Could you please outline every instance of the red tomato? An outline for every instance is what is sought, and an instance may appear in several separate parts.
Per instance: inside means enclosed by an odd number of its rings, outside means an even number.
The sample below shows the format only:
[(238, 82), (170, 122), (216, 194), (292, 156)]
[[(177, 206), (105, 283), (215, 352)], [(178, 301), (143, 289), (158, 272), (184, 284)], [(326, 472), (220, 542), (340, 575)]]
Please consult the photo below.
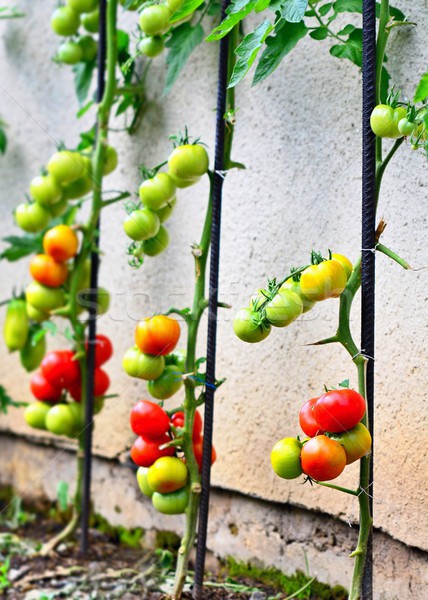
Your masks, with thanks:
[(148, 439), (156, 439), (164, 436), (169, 430), (170, 422), (167, 413), (157, 404), (153, 402), (145, 400), (141, 400), (131, 409), (130, 418), (130, 424), (133, 431), (138, 435), (146, 437)]
[(74, 359), (74, 353), (70, 350), (57, 350), (47, 353), (41, 363), (41, 371), (45, 378), (55, 387), (63, 387), (67, 388), (80, 380), (80, 367), (78, 361)]
[(30, 384), (30, 388), (32, 393), (38, 400), (50, 402), (56, 402), (60, 400), (62, 392), (61, 388), (55, 387), (44, 377), (42, 373), (36, 373), (31, 377)]
[[(199, 467), (200, 472), (202, 470), (202, 466), (203, 444), (203, 439), (205, 439), (201, 436), (198, 441), (194, 442), (193, 447), (196, 461)], [(217, 457), (217, 455), (214, 446), (212, 446), (211, 461), (211, 466), (216, 461)]]
[(141, 352), (157, 356), (168, 354), (173, 351), (180, 337), (180, 328), (179, 324), (175, 319), (162, 315), (158, 315), (139, 322), (135, 330), (135, 342)]
[[(95, 366), (99, 367), (109, 360), (113, 354), (113, 346), (109, 338), (102, 334), (97, 334), (95, 342), (96, 347), (95, 350)], [(88, 348), (88, 341), (86, 341), (86, 351)]]
[(313, 409), (316, 402), (318, 401), (319, 397), (311, 399), (304, 403), (301, 409), (300, 408), (299, 419), (300, 427), (305, 434), (310, 437), (313, 437), (319, 434), (323, 433), (319, 425), (316, 421), (314, 416)]
[[(202, 418), (199, 412), (196, 410), (195, 414), (193, 430), (193, 434), (192, 438), (194, 442), (197, 442), (201, 437), (203, 425)], [(184, 412), (175, 412), (171, 418), (171, 422), (173, 426), (178, 428), (183, 428), (185, 419)]]
[(171, 441), (171, 438), (165, 434), (157, 439), (151, 439), (140, 437), (136, 439), (131, 449), (130, 454), (133, 461), (140, 467), (149, 467), (159, 458), (166, 456), (173, 456), (175, 452), (173, 447), (168, 447), (160, 451), (159, 447)]
[(301, 460), (301, 466), (304, 473), (317, 481), (327, 481), (338, 477), (342, 472), (346, 465), (346, 453), (342, 446), (337, 442), (324, 435), (320, 435), (311, 439), (303, 445), (300, 458)]
[(322, 430), (334, 433), (349, 430), (359, 423), (363, 417), (366, 409), (366, 405), (363, 396), (354, 390), (348, 389), (339, 389), (330, 391), (321, 396), (315, 404), (313, 410), (313, 414), (316, 421)]
[[(99, 397), (104, 395), (107, 391), (110, 385), (110, 379), (107, 373), (102, 369), (97, 366), (94, 370), (94, 380), (93, 393), (94, 397)], [(74, 383), (67, 388), (71, 396), (76, 402), (80, 402), (82, 393), (81, 385), (80, 381)]]

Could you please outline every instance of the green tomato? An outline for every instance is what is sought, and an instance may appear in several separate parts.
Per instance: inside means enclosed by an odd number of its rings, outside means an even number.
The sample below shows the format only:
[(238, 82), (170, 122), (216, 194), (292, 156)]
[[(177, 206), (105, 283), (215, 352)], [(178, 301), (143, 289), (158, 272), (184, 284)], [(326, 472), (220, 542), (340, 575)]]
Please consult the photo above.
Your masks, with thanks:
[(20, 360), (22, 365), (27, 372), (30, 372), (38, 368), (44, 357), (46, 352), (46, 338), (47, 337), (43, 336), (34, 344), (32, 336), (29, 336), (25, 345), (21, 350), (20, 355)]
[(66, 185), (78, 179), (83, 175), (84, 167), (84, 162), (80, 153), (69, 151), (59, 151), (52, 156), (47, 165), (47, 169), (50, 175), (52, 175), (61, 185)]
[(93, 178), (89, 175), (86, 174), (81, 177), (63, 188), (64, 196), (66, 200), (70, 200), (82, 198), (92, 191), (93, 187)]
[[(73, 401), (67, 404), (67, 406), (71, 412), (73, 416), (74, 425), (71, 435), (72, 437), (76, 437), (84, 430), (85, 426), (85, 419), (81, 404)], [(95, 409), (94, 412), (95, 415)]]
[(44, 321), (49, 319), (50, 316), (48, 312), (42, 311), (36, 308), (27, 302), (26, 305), (27, 314), (29, 318), (33, 321), (37, 323), (40, 323)]
[(174, 492), (182, 488), (186, 485), (188, 478), (188, 469), (182, 460), (176, 457), (166, 456), (159, 458), (148, 468), (147, 479), (147, 483), (153, 491), (163, 494)]
[(388, 105), (380, 104), (373, 109), (370, 119), (370, 123), (372, 130), (378, 137), (382, 137), (396, 139), (401, 137), (404, 135), (399, 131), (398, 124), (401, 119), (405, 118), (407, 114), (407, 108), (400, 106), (394, 109), (394, 108)]
[(358, 423), (356, 426), (342, 433), (331, 434), (331, 438), (338, 442), (345, 449), (346, 459), (346, 464), (348, 465), (365, 456), (370, 452), (372, 441), (371, 435), (369, 431), (362, 423)]
[(27, 288), (25, 293), (27, 302), (33, 307), (45, 313), (49, 312), (57, 308), (64, 306), (65, 300), (64, 291), (60, 288), (50, 288), (35, 281), (32, 281)]
[(148, 256), (153, 257), (158, 255), (164, 251), (168, 247), (169, 243), (169, 236), (168, 232), (162, 224), (157, 234), (152, 238), (143, 242), (143, 247), (144, 253)]
[(150, 58), (154, 58), (163, 52), (165, 45), (162, 37), (158, 36), (148, 37), (144, 38), (139, 42), (138, 47), (139, 52), (144, 55)]
[(175, 207), (177, 201), (175, 196), (171, 201), (170, 201), (162, 208), (156, 211), (157, 216), (158, 215), (160, 222), (161, 223), (165, 222), (171, 215)]
[(172, 179), (177, 188), (183, 189), (191, 186), (197, 184), (200, 179), (200, 177), (196, 177), (189, 179), (185, 179), (178, 177), (175, 175), (170, 171), (168, 173)]
[(170, 27), (170, 21), (169, 23), (170, 13), (169, 8), (165, 5), (160, 4), (147, 7), (140, 13), (139, 23), (141, 30), (148, 36), (157, 36), (166, 33)]
[(155, 380), (149, 381), (147, 387), (150, 394), (155, 398), (160, 400), (164, 400), (169, 398), (179, 391), (183, 384), (182, 373), (183, 373), (178, 366), (172, 365), (167, 365), (160, 377)]
[(108, 175), (113, 172), (116, 168), (118, 164), (118, 156), (116, 150), (111, 146), (107, 146), (104, 157), (103, 166), (103, 174), (104, 176)]
[(186, 369), (186, 354), (185, 350), (175, 350), (169, 354), (165, 356), (165, 363), (167, 366), (172, 365), (176, 366), (181, 374), (184, 374)]
[(26, 407), (24, 414), (24, 418), (27, 424), (31, 427), (37, 429), (46, 430), (46, 417), (49, 411), (52, 407), (48, 404), (41, 402), (37, 401), (33, 402)]
[(188, 180), (197, 179), (207, 172), (209, 164), (209, 158), (205, 147), (199, 144), (187, 144), (176, 147), (168, 159), (168, 165), (170, 174), (182, 180)]
[(137, 481), (141, 492), (145, 495), (151, 498), (153, 496), (154, 490), (150, 486), (147, 479), (147, 474), (149, 469), (146, 467), (139, 467), (137, 471)]
[(166, 4), (168, 7), (172, 15), (178, 11), (182, 6), (184, 2), (184, 0), (166, 0)]
[[(81, 308), (81, 310), (89, 310), (94, 305), (90, 297), (90, 266), (89, 268), (89, 276), (88, 273), (82, 275), (82, 286), (78, 292), (77, 299), (78, 304)], [(94, 306), (96, 309), (96, 315), (100, 316), (108, 312), (110, 304), (110, 293), (104, 288), (98, 286), (97, 295), (97, 300)]]
[(272, 450), (270, 458), (273, 469), (278, 476), (285, 479), (294, 479), (300, 476), (302, 472), (300, 457), (302, 446), (301, 442), (295, 438), (284, 438), (275, 444)]
[(62, 43), (57, 52), (56, 59), (60, 62), (69, 65), (74, 65), (82, 61), (83, 55), (82, 48), (76, 42), (70, 41)]
[(87, 13), (95, 10), (98, 4), (98, 0), (67, 0), (67, 5), (73, 10), (77, 13)]
[(80, 24), (79, 15), (68, 6), (62, 6), (55, 10), (51, 18), (51, 29), (58, 35), (67, 37), (76, 34)]
[(75, 419), (73, 411), (68, 404), (64, 404), (60, 403), (52, 407), (47, 413), (45, 422), (47, 430), (57, 435), (71, 436), (76, 426)]
[(124, 221), (123, 226), (125, 232), (132, 240), (141, 241), (149, 239), (155, 236), (158, 232), (160, 228), (160, 221), (158, 215), (153, 211), (147, 208), (141, 208), (133, 211)]
[(249, 343), (256, 343), (262, 341), (270, 334), (271, 328), (270, 324), (259, 324), (259, 314), (250, 308), (243, 308), (238, 311), (235, 317), (233, 324), (234, 331), (238, 338)]
[(82, 62), (91, 62), (96, 58), (98, 50), (98, 45), (96, 41), (93, 37), (89, 35), (85, 35), (78, 39), (77, 44), (81, 50), (82, 56)]
[(406, 117), (399, 120), (398, 125), (398, 129), (401, 134), (406, 137), (410, 136), (416, 128), (416, 123), (409, 121)]
[(290, 290), (285, 290), (279, 293), (265, 306), (266, 316), (270, 324), (277, 327), (284, 327), (290, 324), (302, 314), (303, 308), (303, 304), (299, 295)]
[(12, 299), (7, 306), (3, 332), (5, 344), (10, 352), (21, 350), (25, 347), (28, 338), (29, 328), (29, 320), (26, 309), (26, 301), (22, 299)]
[(82, 15), (81, 19), (82, 25), (87, 32), (91, 33), (98, 33), (99, 27), (99, 8), (89, 13)]
[(30, 193), (33, 199), (40, 204), (49, 206), (55, 204), (61, 200), (62, 194), (62, 189), (55, 179), (51, 175), (45, 176), (38, 176), (32, 179), (30, 183)]
[(51, 219), (51, 215), (48, 209), (36, 202), (34, 203), (23, 203), (17, 206), (14, 215), (16, 223), (20, 228), (29, 233), (36, 233), (45, 229), (48, 225)]
[(303, 294), (301, 290), (300, 283), (290, 278), (280, 288), (279, 292), (288, 291), (290, 290), (295, 293), (298, 294), (302, 302), (302, 306), (303, 308), (302, 312), (305, 313), (312, 309), (316, 302), (310, 300)]
[(164, 356), (155, 356), (143, 353), (135, 346), (128, 349), (125, 353), (122, 363), (123, 368), (129, 376), (147, 380), (159, 379), (165, 368)]
[(145, 181), (140, 185), (139, 194), (141, 201), (147, 208), (157, 211), (173, 200), (175, 196), (176, 187), (170, 176), (166, 173), (159, 173), (152, 178)]
[(184, 513), (189, 501), (189, 492), (187, 486), (177, 491), (165, 494), (154, 492), (152, 498), (152, 502), (155, 509), (164, 514), (172, 515)]
[(49, 211), (52, 218), (55, 218), (60, 216), (64, 214), (64, 213), (67, 209), (68, 205), (67, 199), (63, 197), (63, 199), (51, 206), (49, 206)]

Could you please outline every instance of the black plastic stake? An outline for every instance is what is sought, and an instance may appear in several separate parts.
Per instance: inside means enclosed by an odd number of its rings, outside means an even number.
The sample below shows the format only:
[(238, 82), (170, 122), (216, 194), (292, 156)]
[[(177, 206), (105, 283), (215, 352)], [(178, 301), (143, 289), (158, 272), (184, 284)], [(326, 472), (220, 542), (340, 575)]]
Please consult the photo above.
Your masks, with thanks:
[[(373, 440), (374, 416), (374, 364), (375, 342), (375, 259), (376, 175), (375, 137), (370, 126), (370, 115), (376, 103), (376, 5), (375, 0), (363, 0), (363, 51), (362, 74), (362, 192), (362, 260), (361, 283), (362, 292), (361, 313), (361, 342), (362, 352), (368, 357), (366, 387), (369, 429)], [(371, 600), (373, 596), (373, 535), (371, 531), (369, 539), (367, 557), (364, 571), (362, 600)], [(370, 477), (368, 490), (371, 516), (373, 514), (373, 446), (370, 461)]]
[[(213, 428), (215, 380), (218, 300), (220, 244), (221, 222), (222, 190), (224, 179), (224, 164), (225, 134), (226, 130), (225, 117), (227, 96), (229, 35), (220, 40), (220, 51), (218, 73), (215, 155), (213, 191), (211, 242), (208, 319), (205, 405), (204, 414), (204, 438), (201, 479), (202, 483), (202, 489), (200, 502), (194, 588), (192, 597), (196, 600), (203, 600), (203, 582), (205, 563), (211, 476), (211, 463)], [(225, 17), (225, 12), (231, 0), (223, 0), (222, 7), (221, 22)]]
[[(90, 286), (88, 308), (89, 318), (87, 360), (87, 371), (85, 413), (84, 448), (83, 483), (82, 499), (81, 538), (80, 549), (82, 554), (86, 556), (89, 545), (89, 525), (91, 505), (91, 479), (92, 457), (92, 443), (94, 400), (93, 388), (94, 384), (95, 352), (97, 317), (98, 284), (99, 256), (98, 252), (100, 237), (100, 219), (98, 219), (95, 238), (92, 242), (95, 248), (91, 255), (91, 265)], [(96, 100), (99, 104), (104, 96), (105, 78), (106, 44), (106, 6), (107, 0), (100, 0), (99, 9), (99, 34), (97, 63), (98, 69)]]

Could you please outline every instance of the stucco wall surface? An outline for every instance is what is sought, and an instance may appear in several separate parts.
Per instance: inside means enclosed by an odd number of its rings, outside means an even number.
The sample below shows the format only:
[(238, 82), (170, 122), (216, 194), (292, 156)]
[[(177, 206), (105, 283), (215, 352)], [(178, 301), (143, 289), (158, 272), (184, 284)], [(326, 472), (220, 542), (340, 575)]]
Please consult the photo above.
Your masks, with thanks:
[[(253, 89), (248, 78), (237, 90), (237, 121), (233, 158), (246, 164), (246, 170), (230, 172), (224, 187), (220, 299), (233, 305), (232, 312), (221, 311), (218, 327), (218, 376), (228, 378), (217, 394), (215, 442), (219, 458), (213, 470), (213, 485), (259, 498), (323, 511), (346, 520), (357, 513), (357, 501), (332, 491), (277, 479), (270, 468), (269, 456), (272, 445), (280, 438), (298, 433), (298, 410), (303, 401), (321, 392), (324, 384), (334, 385), (348, 377), (356, 387), (356, 371), (344, 351), (333, 346), (318, 348), (305, 345), (335, 333), (338, 302), (326, 301), (286, 330), (276, 330), (261, 345), (245, 345), (233, 335), (231, 324), (234, 312), (270, 277), (283, 275), (291, 265), (304, 264), (311, 249), (341, 251), (355, 261), (360, 249), (360, 74), (352, 64), (330, 57), (326, 44), (305, 39), (267, 82)], [(426, 346), (427, 314), (426, 271), (406, 272), (381, 255), (377, 261), (376, 457), (374, 498), (376, 526), (406, 544), (428, 550), (427, 521), (420, 518), (426, 508), (427, 444), (423, 426), (426, 403)], [(172, 241), (167, 251), (135, 272), (127, 264), (123, 206), (113, 206), (103, 213), (101, 244), (103, 254), (100, 281), (113, 295), (111, 311), (99, 320), (99, 329), (113, 338), (116, 352), (108, 368), (117, 398), (108, 401), (95, 426), (95, 451), (102, 457), (116, 457), (130, 447), (133, 437), (128, 425), (128, 410), (137, 399), (146, 396), (145, 383), (128, 379), (121, 370), (121, 356), (132, 343), (135, 321), (172, 305), (185, 307), (191, 303), (193, 267), (189, 245), (200, 236), (207, 198), (207, 180), (180, 193), (176, 212), (167, 225)], [(76, 121), (77, 107), (70, 70), (51, 63), (58, 41), (48, 28), (53, 3), (37, 3), (23, 2), (27, 18), (0, 24), (1, 116), (8, 121), (9, 150), (1, 162), (1, 237), (17, 232), (10, 213), (28, 190), (28, 183), (48, 159), (60, 139), (74, 146), (80, 131), (91, 127), (90, 113)], [(136, 137), (112, 131), (111, 141), (120, 152), (120, 167), (108, 178), (107, 189), (137, 190), (139, 163), (154, 165), (166, 159), (170, 149), (168, 136), (188, 124), (189, 131), (209, 144), (211, 160), (213, 155), (217, 47), (205, 43), (194, 53), (179, 82), (167, 97), (160, 97), (165, 67), (163, 57), (156, 61), (149, 77), (147, 112)], [(389, 223), (383, 241), (415, 266), (427, 265), (426, 238), (426, 160), (405, 145), (386, 176), (378, 213)], [(393, 81), (412, 97), (415, 82), (426, 69), (428, 54), (426, 0), (410, 3), (396, 2), (418, 26), (393, 32), (389, 56)], [(1, 351), (0, 381), (15, 399), (30, 400), (28, 381), (15, 356)], [(9, 296), (12, 287), (25, 287), (29, 280), (27, 260), (12, 264), (1, 263), (1, 299)], [(0, 418), (1, 429), (30, 434), (18, 410)], [(337, 481), (343, 485), (355, 485), (358, 469), (354, 464)], [(352, 316), (352, 326), (359, 337), (358, 302)], [(59, 336), (49, 339), (51, 349), (67, 343)], [(204, 354), (206, 320), (201, 327), (200, 354)]]

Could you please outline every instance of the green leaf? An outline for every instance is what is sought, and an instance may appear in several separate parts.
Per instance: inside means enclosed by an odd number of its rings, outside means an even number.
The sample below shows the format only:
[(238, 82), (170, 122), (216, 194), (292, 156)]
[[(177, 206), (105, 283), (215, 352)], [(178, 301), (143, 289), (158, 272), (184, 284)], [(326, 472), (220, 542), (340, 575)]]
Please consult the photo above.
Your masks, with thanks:
[(235, 50), (236, 55), (239, 57), (235, 65), (229, 84), (229, 88), (236, 86), (246, 74), (254, 62), (260, 49), (269, 33), (273, 30), (273, 26), (269, 20), (265, 20), (252, 32), (246, 35), (239, 46)]
[(282, 5), (280, 9), (281, 16), (287, 21), (293, 23), (297, 23), (302, 20), (308, 5), (308, 0), (285, 0)]
[(84, 63), (79, 63), (73, 66), (73, 71), (75, 75), (74, 81), (75, 85), (75, 90), (79, 105), (83, 106), (86, 100), (92, 80), (93, 73), (96, 65), (96, 60), (90, 62)]
[(77, 113), (76, 115), (78, 119), (82, 117), (93, 105), (94, 104), (94, 100), (91, 100), (85, 104)]
[(169, 49), (167, 60), (167, 69), (166, 82), (163, 94), (166, 95), (170, 90), (193, 50), (202, 42), (204, 35), (203, 27), (199, 24), (193, 27), (187, 22), (174, 29), (173, 30), (169, 39), (166, 44)]
[(349, 36), (347, 41), (343, 44), (338, 44), (331, 47), (330, 54), (338, 58), (344, 58), (349, 60), (359, 67), (362, 67), (362, 29), (356, 28)]
[(60, 481), (57, 486), (57, 498), (59, 509), (63, 512), (67, 511), (68, 505), (68, 492), (69, 488), (68, 483), (64, 481)]
[(0, 123), (0, 152), (1, 154), (5, 154), (7, 147), (7, 137), (4, 128), (3, 128)]
[(180, 9), (176, 11), (170, 19), (170, 23), (174, 23), (186, 17), (191, 14), (204, 3), (204, 0), (185, 0), (183, 4)]
[(253, 11), (258, 1), (259, 0), (234, 0), (226, 11), (227, 12), (227, 16), (219, 26), (215, 28), (207, 38), (206, 41), (215, 41), (220, 39), (229, 33), (233, 28), (237, 24)]
[(336, 13), (341, 13), (346, 12), (357, 13), (362, 14), (362, 0), (335, 0), (333, 7)]
[(322, 40), (326, 39), (328, 35), (328, 31), (326, 27), (318, 27), (318, 28), (310, 32), (310, 37), (316, 40)]
[(391, 77), (385, 66), (382, 67), (382, 68), (380, 88), (380, 99), (381, 103), (386, 103), (388, 95)]
[(24, 257), (34, 253), (43, 253), (42, 238), (41, 234), (34, 236), (8, 236), (2, 239), (4, 241), (11, 245), (0, 254), (0, 260), (4, 259), (10, 262), (14, 262)]
[(258, 13), (263, 11), (268, 8), (269, 4), (270, 4), (270, 0), (258, 0), (256, 5), (254, 9), (255, 13)]
[(328, 3), (323, 5), (318, 9), (321, 16), (325, 16), (331, 9), (333, 5), (332, 1)]
[(347, 380), (343, 380), (340, 384), (339, 382), (339, 387), (345, 388), (349, 389), (350, 385), (350, 381), (349, 379), (345, 379)]
[(419, 82), (416, 90), (415, 93), (413, 101), (414, 103), (421, 102), (422, 102), (428, 98), (428, 72), (423, 75), (422, 76), (420, 82)]
[(53, 336), (57, 334), (57, 325), (51, 321), (48, 320), (41, 323), (40, 327), (35, 332), (32, 337), (32, 344), (35, 345), (44, 337), (49, 333)]
[(354, 25), (350, 24), (348, 24), (341, 30), (337, 33), (337, 35), (344, 36), (348, 36), (354, 31), (356, 27)]
[(253, 81), (253, 85), (259, 83), (265, 79), (278, 67), (282, 60), (297, 44), (307, 34), (308, 30), (302, 21), (298, 23), (289, 23), (285, 22), (281, 28), (277, 32), (275, 36), (269, 36), (266, 40), (266, 47), (258, 63)]
[(18, 408), (23, 406), (27, 406), (27, 403), (14, 401), (8, 394), (5, 389), (1, 384), (0, 386), (0, 413), (7, 414), (9, 407)]

